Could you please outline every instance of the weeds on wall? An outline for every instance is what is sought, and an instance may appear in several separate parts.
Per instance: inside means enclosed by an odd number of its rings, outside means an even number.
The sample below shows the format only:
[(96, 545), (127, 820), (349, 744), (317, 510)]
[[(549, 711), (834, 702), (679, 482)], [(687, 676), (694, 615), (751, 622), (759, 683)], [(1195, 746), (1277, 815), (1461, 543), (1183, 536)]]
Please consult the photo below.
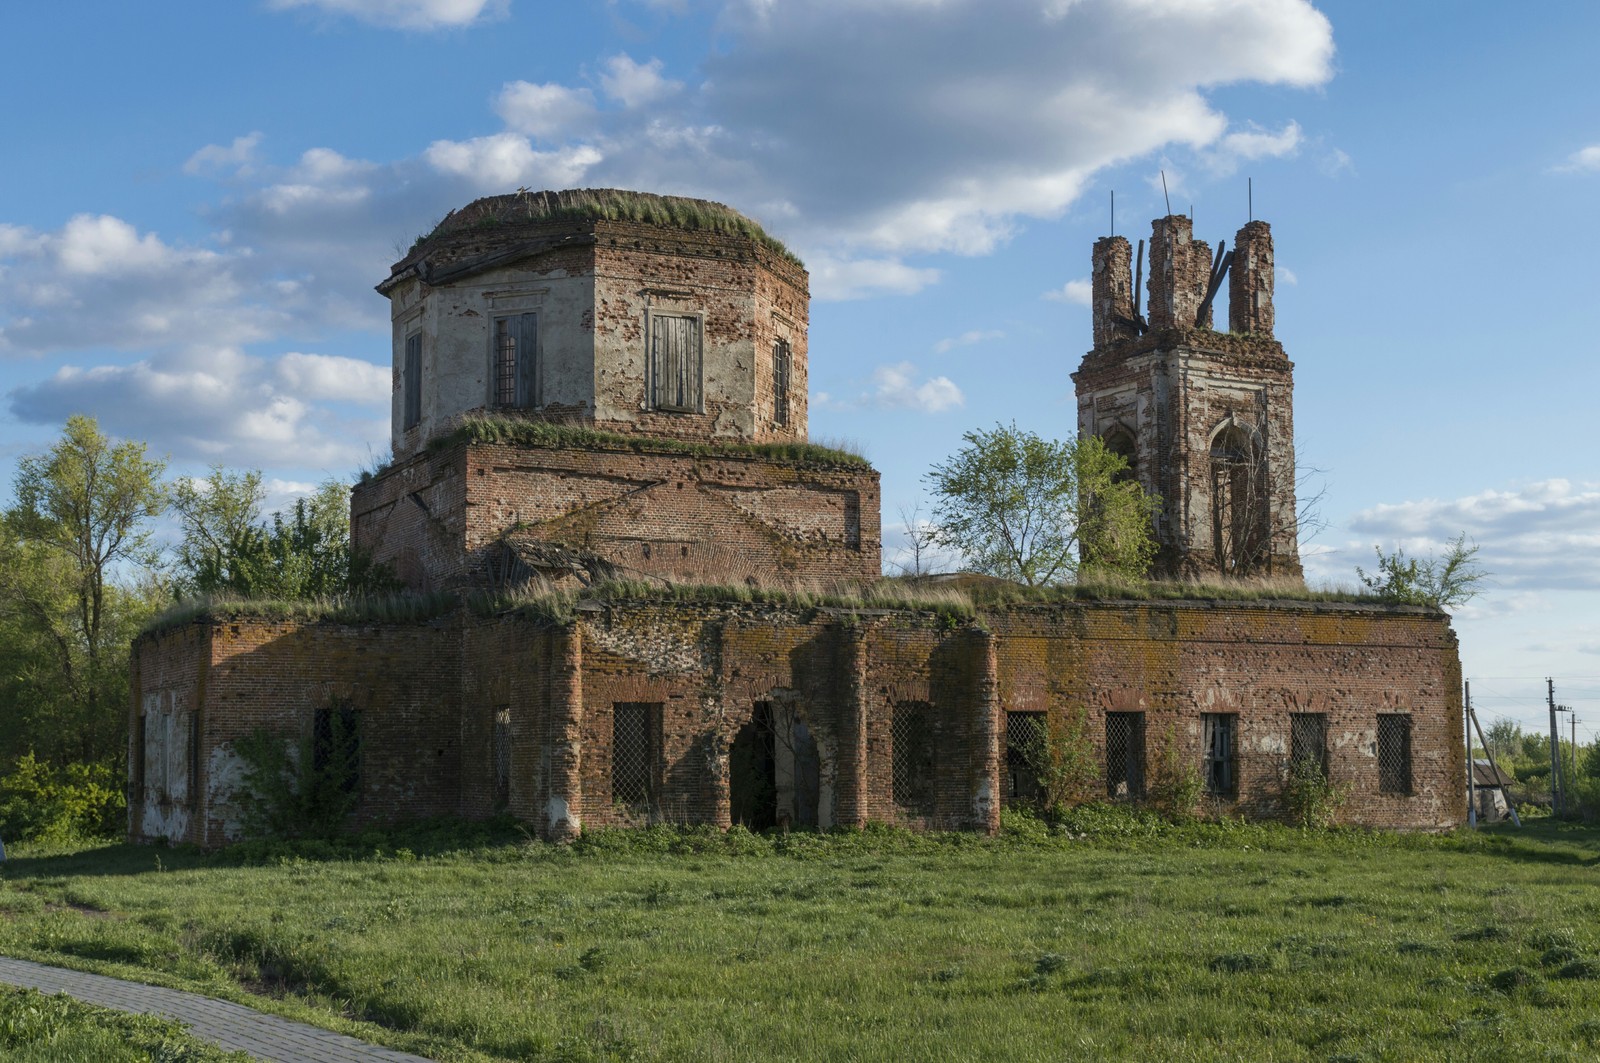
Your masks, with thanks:
[(352, 712), (335, 710), (317, 713), (317, 727), (297, 740), (287, 740), (260, 727), (236, 742), (234, 751), (242, 763), (242, 786), (234, 795), (243, 834), (248, 838), (327, 838), (341, 833), (359, 800), (360, 739), (358, 718)]
[(503, 415), (472, 415), (464, 418), (454, 432), (434, 438), (427, 447), (433, 454), (460, 443), (515, 445), (554, 448), (611, 450), (682, 455), (707, 458), (750, 457), (809, 464), (837, 465), (864, 468), (870, 465), (865, 457), (851, 448), (853, 444), (837, 440), (831, 445), (801, 442), (747, 443), (723, 442), (697, 442), (639, 434), (610, 432), (579, 424)]
[(1100, 768), (1089, 732), (1087, 710), (1080, 705), (1058, 714), (1047, 714), (1043, 726), (1035, 730), (1033, 740), (1020, 751), (1039, 783), (1045, 808), (1052, 819), (1058, 819), (1089, 790), (1099, 776)]
[(1285, 808), (1294, 824), (1304, 828), (1324, 829), (1331, 826), (1350, 793), (1347, 786), (1335, 783), (1326, 776), (1320, 762), (1309, 757), (1289, 762), (1284, 769), (1283, 796)]

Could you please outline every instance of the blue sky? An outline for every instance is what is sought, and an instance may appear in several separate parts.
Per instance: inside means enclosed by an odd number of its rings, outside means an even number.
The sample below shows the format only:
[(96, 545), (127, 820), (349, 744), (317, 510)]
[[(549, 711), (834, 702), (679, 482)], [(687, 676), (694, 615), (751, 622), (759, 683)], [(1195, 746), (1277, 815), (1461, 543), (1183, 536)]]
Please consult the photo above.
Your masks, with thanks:
[(1091, 339), (1081, 283), (1115, 189), (1118, 231), (1137, 239), (1163, 210), (1159, 176), (1212, 244), (1245, 221), (1247, 178), (1278, 243), (1278, 334), (1295, 363), (1300, 458), (1320, 470), (1325, 526), (1304, 548), (1312, 580), (1350, 583), (1377, 543), (1427, 552), (1462, 530), (1478, 541), (1494, 584), (1456, 616), (1464, 663), (1486, 723), (1500, 714), (1543, 727), (1543, 676), (1556, 676), (1558, 700), (1578, 707), (1580, 737), (1600, 732), (1600, 466), (1594, 397), (1600, 380), (1600, 98), (1592, 68), (1600, 5), (1263, 0), (628, 0), (560, 5), (519, 0), (169, 0), (161, 4), (12, 5), (0, 78), (0, 392), (0, 459), (45, 447), (71, 412), (86, 412), (192, 474), (211, 462), (264, 469), (280, 500), (328, 476), (346, 478), (387, 451), (387, 307), (371, 288), (414, 236), (469, 199), (518, 187), (618, 186), (720, 199), (756, 217), (805, 257), (812, 273), (812, 437), (855, 440), (882, 471), (886, 557), (901, 545), (899, 511), (924, 503), (921, 475), (970, 429), (1005, 420), (1057, 437), (1073, 431), (1072, 372)]

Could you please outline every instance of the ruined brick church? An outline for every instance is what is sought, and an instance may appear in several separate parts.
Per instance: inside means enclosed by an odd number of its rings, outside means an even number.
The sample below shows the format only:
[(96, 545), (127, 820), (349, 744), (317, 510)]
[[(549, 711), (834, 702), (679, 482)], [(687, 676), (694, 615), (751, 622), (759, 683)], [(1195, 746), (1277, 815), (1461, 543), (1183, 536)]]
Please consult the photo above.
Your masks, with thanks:
[[(1076, 734), (1098, 767), (1074, 798), (1137, 801), (1172, 771), (1203, 779), (1206, 807), (1222, 813), (1281, 816), (1286, 765), (1309, 760), (1348, 793), (1343, 820), (1380, 827), (1445, 828), (1461, 822), (1465, 803), (1457, 643), (1444, 613), (1361, 602), (1243, 600), (1067, 601), (982, 608), (974, 619), (931, 611), (652, 593), (651, 587), (862, 583), (880, 577), (878, 474), (860, 458), (807, 444), (808, 280), (802, 264), (746, 217), (716, 203), (591, 189), (488, 197), (451, 214), (379, 284), (393, 318), (392, 463), (352, 491), (352, 539), (417, 591), (460, 603), (413, 620), (280, 618), (233, 606), (148, 631), (133, 645), (130, 747), (130, 836), (216, 846), (238, 835), (239, 740), (260, 732), (348, 768), (353, 826), (442, 815), (478, 818), (509, 812), (552, 840), (589, 828), (658, 822), (826, 829), (875, 823), (994, 832), (1007, 802), (1038, 802), (1037, 751), (1046, 730)], [(1188, 217), (1156, 219), (1147, 255), (1114, 236), (1093, 247), (1093, 346), (1076, 373), (1078, 431), (1103, 437), (1159, 501), (1160, 575), (1297, 577), (1291, 365), (1274, 336), (1272, 236), (1264, 222), (1246, 224), (1227, 256), (1194, 239)], [(578, 595), (570, 612), (525, 607), (540, 587), (636, 587), (632, 592)], [(1228, 331), (1213, 328), (1213, 303), (1227, 280)]]

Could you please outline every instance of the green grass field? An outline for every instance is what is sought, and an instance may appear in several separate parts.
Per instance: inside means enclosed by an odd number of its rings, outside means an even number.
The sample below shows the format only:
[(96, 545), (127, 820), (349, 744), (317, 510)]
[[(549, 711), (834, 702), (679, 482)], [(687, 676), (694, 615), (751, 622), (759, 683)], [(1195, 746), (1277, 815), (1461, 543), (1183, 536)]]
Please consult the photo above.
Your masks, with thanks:
[(213, 993), (442, 1059), (797, 1060), (1594, 1060), (1600, 1051), (1600, 829), (1541, 821), (1524, 829), (1430, 837), (1219, 824), (1173, 827), (1105, 812), (1079, 817), (1087, 836), (1064, 836), (1024, 820), (999, 839), (886, 831), (764, 839), (739, 832), (606, 832), (565, 848), (450, 824), (340, 845), (248, 846), (218, 854), (118, 846), (55, 855), (15, 853), (0, 891), (0, 952)]

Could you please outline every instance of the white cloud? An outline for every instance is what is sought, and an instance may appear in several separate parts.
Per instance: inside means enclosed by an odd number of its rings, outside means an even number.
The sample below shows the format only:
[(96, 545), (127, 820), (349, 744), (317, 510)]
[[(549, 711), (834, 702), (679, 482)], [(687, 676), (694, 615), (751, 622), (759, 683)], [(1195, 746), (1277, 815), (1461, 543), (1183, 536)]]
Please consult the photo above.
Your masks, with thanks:
[(659, 59), (653, 59), (640, 65), (625, 53), (610, 57), (605, 63), (605, 72), (601, 77), (601, 86), (606, 95), (631, 108), (643, 106), (683, 89), (682, 82), (665, 79), (661, 73), (664, 63)]
[(888, 294), (900, 295), (913, 294), (938, 281), (941, 274), (938, 269), (913, 267), (893, 258), (870, 258), (838, 259), (823, 252), (805, 255), (810, 274), (810, 291), (813, 298), (822, 301), (843, 301)]
[(911, 409), (927, 413), (935, 413), (965, 404), (965, 398), (958, 386), (947, 377), (939, 376), (924, 380), (916, 367), (911, 362), (902, 362), (894, 365), (882, 366), (875, 370), (872, 377), (873, 391), (868, 397), (869, 404), (884, 408)]
[(958, 336), (942, 339), (935, 344), (934, 349), (937, 353), (946, 353), (958, 347), (967, 346), (1002, 338), (1006, 335), (1003, 330), (969, 330)]
[(1553, 168), (1555, 173), (1600, 173), (1600, 144), (1594, 144), (1583, 148), (1575, 152), (1563, 163)]
[(588, 89), (576, 89), (552, 83), (534, 84), (521, 80), (505, 84), (496, 100), (495, 110), (512, 130), (537, 137), (552, 138), (574, 128), (581, 132), (593, 119), (595, 108), (593, 96)]
[(1499, 587), (1524, 590), (1600, 589), (1600, 483), (1576, 484), (1564, 479), (1550, 479), (1507, 490), (1491, 490), (1455, 499), (1427, 499), (1375, 506), (1354, 515), (1348, 529), (1362, 539), (1350, 547), (1363, 565), (1370, 560), (1372, 544), (1387, 550), (1399, 544), (1412, 554), (1438, 552), (1447, 541), (1463, 531), (1481, 547), (1480, 559)]
[(1280, 283), (1289, 286), (1296, 286), (1298, 283), (1298, 277), (1293, 271), (1286, 267), (1280, 265), (1275, 267), (1275, 279)]
[(126, 365), (64, 366), (44, 380), (11, 392), (11, 412), (23, 421), (56, 425), (73, 413), (91, 413), (114, 435), (147, 441), (153, 451), (192, 461), (216, 461), (235, 466), (353, 466), (363, 456), (357, 439), (380, 439), (387, 435), (387, 418), (353, 417), (318, 401), (354, 398), (371, 405), (370, 385), (379, 380), (386, 400), (389, 372), (378, 366), (354, 367), (350, 359), (294, 354), (275, 360), (250, 357), (234, 347), (184, 349)]
[(1304, 139), (1301, 128), (1295, 121), (1288, 121), (1279, 132), (1271, 132), (1253, 123), (1248, 123), (1246, 129), (1229, 133), (1220, 138), (1215, 147), (1204, 155), (1205, 164), (1215, 173), (1223, 176), (1234, 173), (1240, 162), (1272, 158), (1290, 157), (1297, 153)]
[(208, 145), (194, 152), (183, 166), (184, 172), (193, 175), (213, 173), (225, 170), (245, 170), (256, 161), (257, 150), (263, 137), (261, 132), (257, 131), (235, 138), (230, 145)]
[(583, 145), (543, 152), (534, 150), (526, 136), (514, 133), (503, 133), (459, 142), (444, 140), (435, 141), (424, 153), (425, 160), (438, 172), (469, 181), (479, 194), (509, 191), (518, 186), (564, 188), (576, 183), (604, 157), (595, 148)]
[(379, 26), (419, 30), (466, 26), (481, 20), (503, 14), (510, 0), (268, 0), (268, 6), (273, 9), (314, 8), (330, 14), (345, 15)]
[(1067, 281), (1062, 287), (1045, 292), (1041, 298), (1048, 300), (1088, 307), (1092, 302), (1092, 283), (1086, 277)]

